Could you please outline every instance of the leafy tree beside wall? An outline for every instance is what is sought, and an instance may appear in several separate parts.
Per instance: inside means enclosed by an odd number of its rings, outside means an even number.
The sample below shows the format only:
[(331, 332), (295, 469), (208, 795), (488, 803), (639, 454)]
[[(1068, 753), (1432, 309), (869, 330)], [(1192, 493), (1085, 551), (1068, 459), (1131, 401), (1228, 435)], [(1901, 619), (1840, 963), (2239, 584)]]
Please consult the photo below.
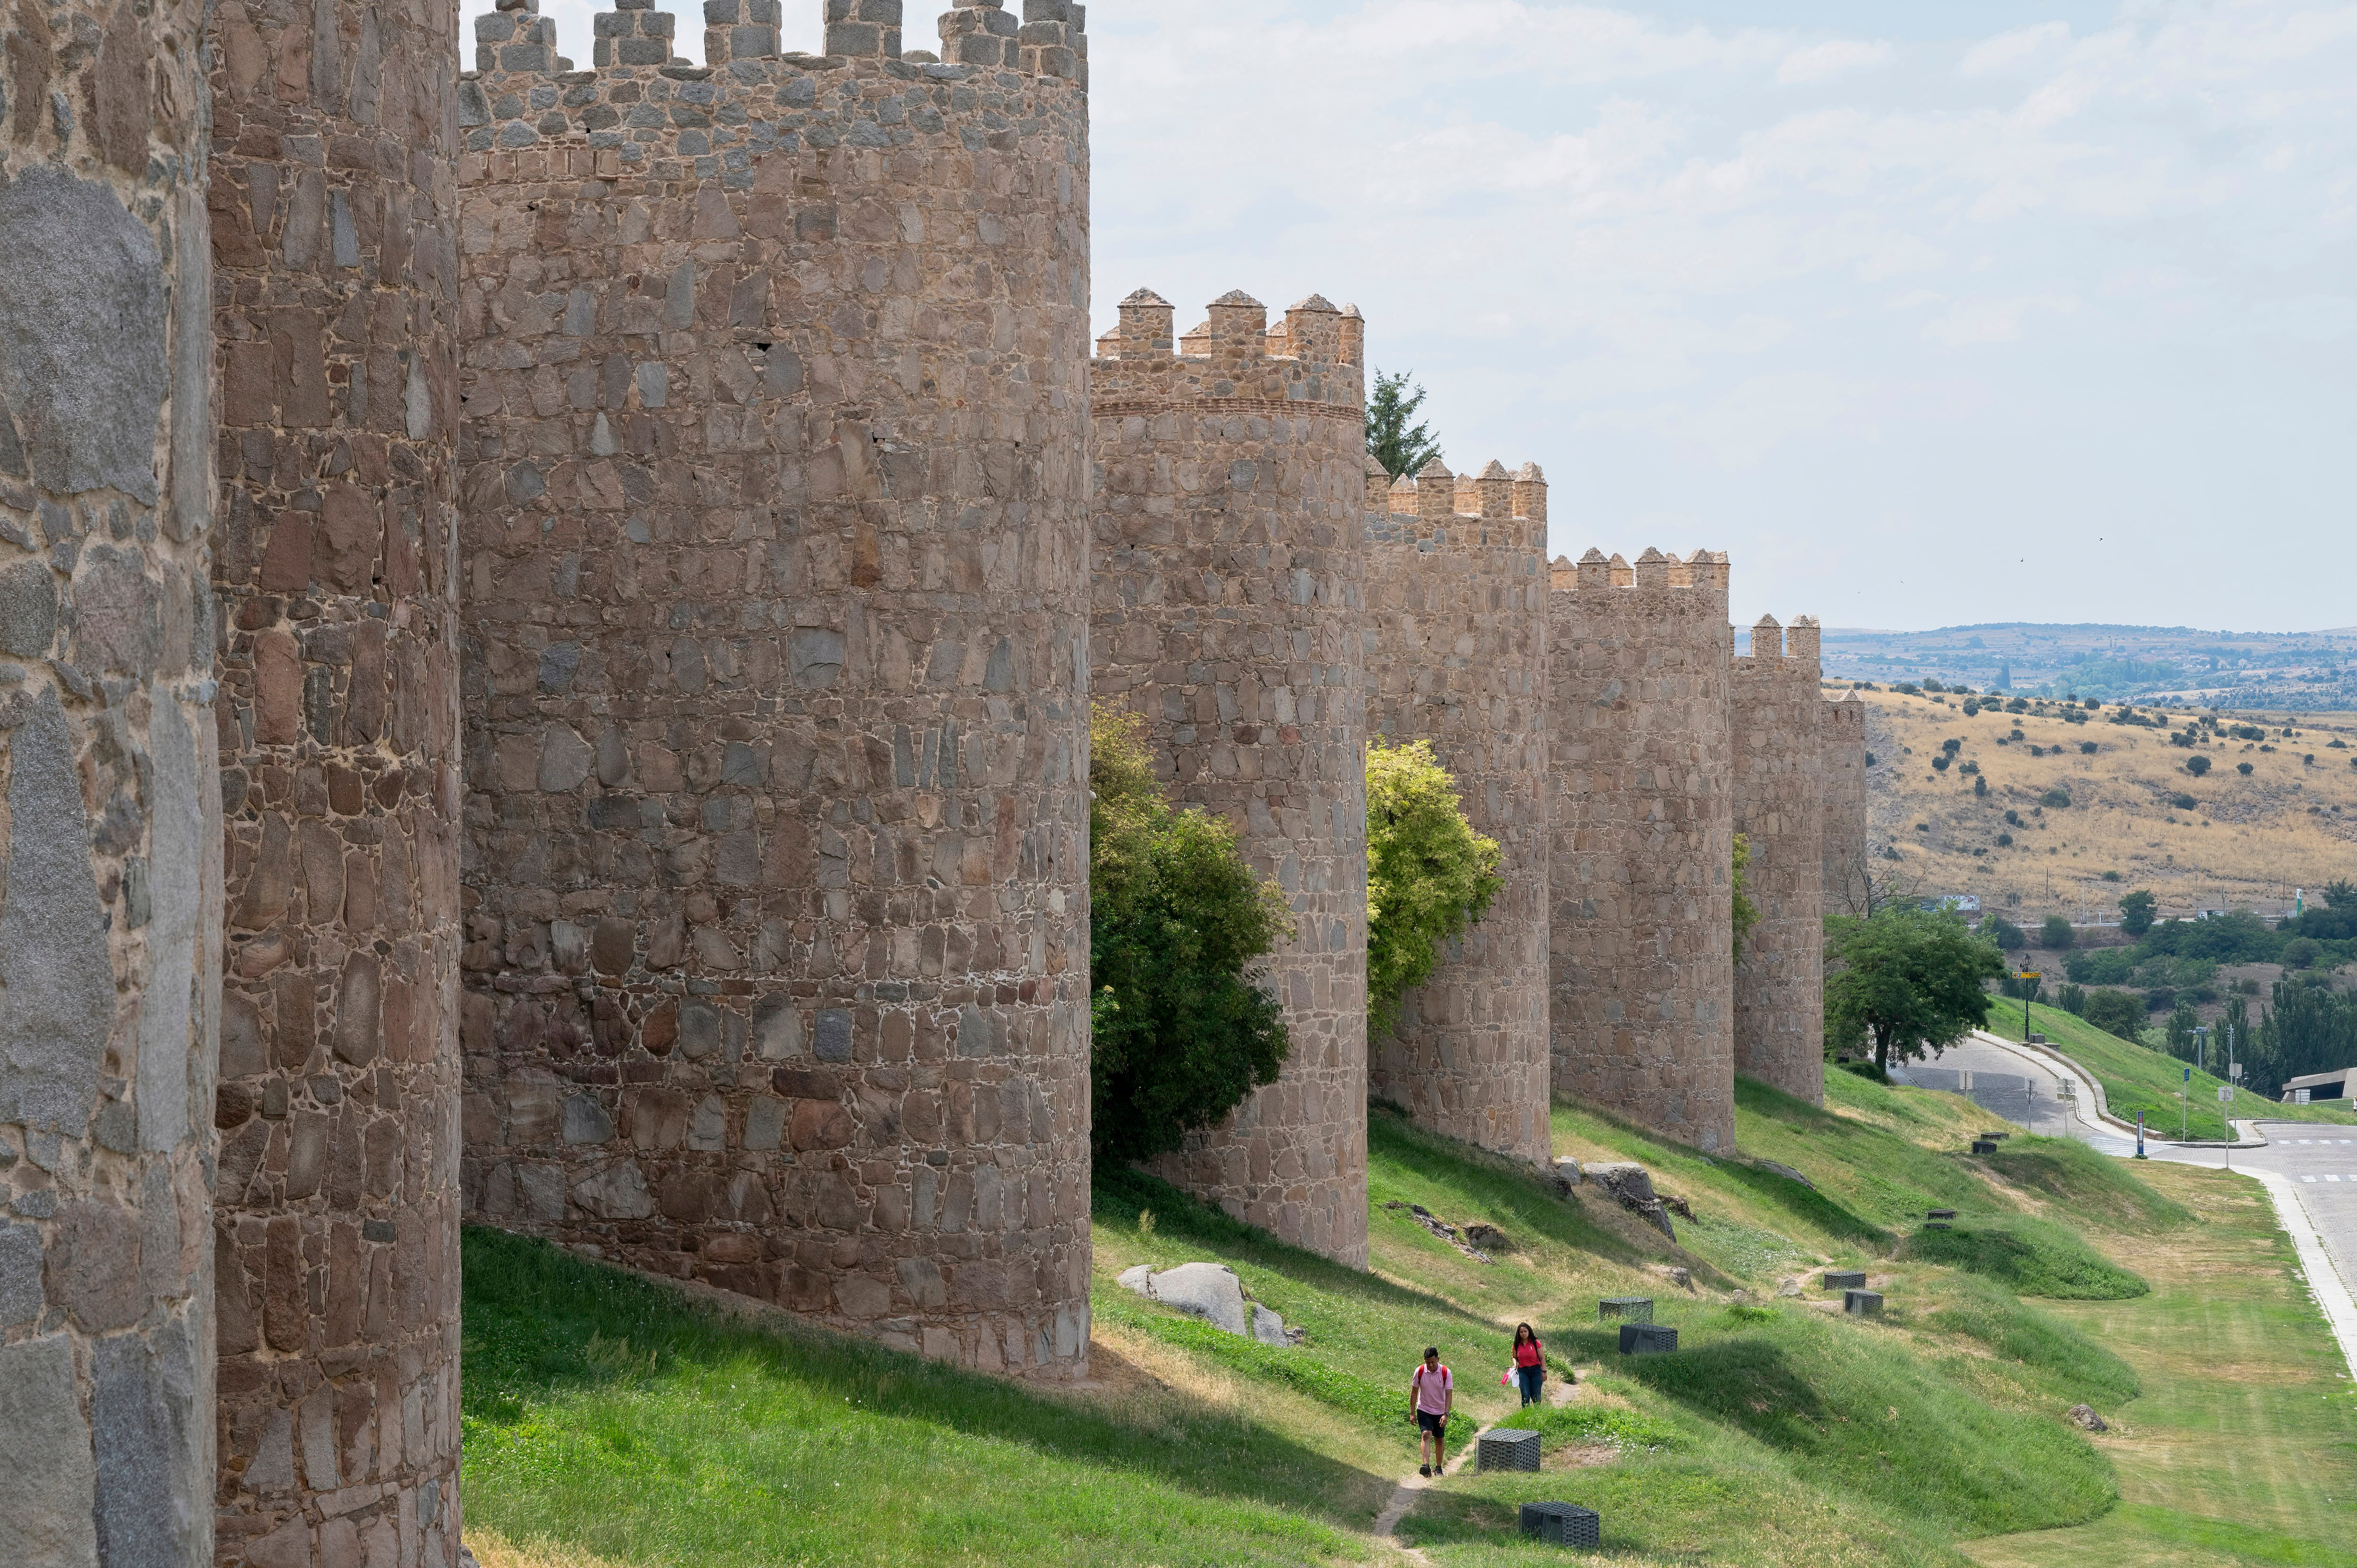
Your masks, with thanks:
[(1844, 1055), (1862, 1045), (1870, 1047), (1878, 1070), (1887, 1072), (1890, 1063), (1945, 1048), (1985, 1023), (1993, 1004), (1983, 984), (2006, 973), (2003, 957), (1994, 944), (1973, 933), (1955, 912), (1893, 902), (1868, 918), (1832, 917), (1826, 922), (1825, 1036), (1828, 1050)]
[(1293, 933), (1289, 912), (1275, 882), (1254, 877), (1229, 823), (1194, 809), (1174, 810), (1156, 782), (1139, 719), (1099, 703), (1091, 721), (1091, 899), (1092, 1155), (1099, 1162), (1131, 1162), (1178, 1148), (1187, 1132), (1218, 1122), (1256, 1086), (1275, 1082), (1289, 1047), (1279, 1001), (1259, 983), (1258, 961)]
[(1498, 842), (1477, 833), (1460, 810), (1454, 779), (1437, 760), (1428, 740), (1393, 746), (1377, 738), (1369, 747), (1366, 767), (1369, 932), (1368, 939), (1368, 1028), (1372, 1038), (1396, 1026), (1405, 992), (1428, 979), (1438, 961), (1440, 945), (1482, 917), (1501, 885)]

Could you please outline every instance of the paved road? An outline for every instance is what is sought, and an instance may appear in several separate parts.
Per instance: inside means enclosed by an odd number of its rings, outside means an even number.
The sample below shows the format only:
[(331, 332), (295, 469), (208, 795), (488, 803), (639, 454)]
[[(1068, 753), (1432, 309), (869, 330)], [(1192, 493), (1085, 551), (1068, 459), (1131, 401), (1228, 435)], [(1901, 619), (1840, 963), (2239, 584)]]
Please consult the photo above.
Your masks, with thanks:
[[(2148, 1135), (2147, 1153), (2152, 1158), (2231, 1169), (2254, 1176), (2267, 1185), (2286, 1226), (2300, 1247), (2313, 1291), (2356, 1371), (2357, 1368), (2357, 1129), (2290, 1122), (2256, 1122), (2266, 1145), (2231, 1149), (2175, 1146)], [(2072, 1136), (2107, 1154), (2127, 1157), (2135, 1153), (2135, 1137), (2078, 1113), (2078, 1105), (2093, 1111), (2092, 1089), (2081, 1082), (2075, 1101), (2062, 1097), (2066, 1070), (2039, 1057), (1976, 1037), (1892, 1075), (1905, 1082), (1964, 1093), (1980, 1106), (2041, 1134)], [(2328, 1270), (2336, 1279), (2317, 1278)]]

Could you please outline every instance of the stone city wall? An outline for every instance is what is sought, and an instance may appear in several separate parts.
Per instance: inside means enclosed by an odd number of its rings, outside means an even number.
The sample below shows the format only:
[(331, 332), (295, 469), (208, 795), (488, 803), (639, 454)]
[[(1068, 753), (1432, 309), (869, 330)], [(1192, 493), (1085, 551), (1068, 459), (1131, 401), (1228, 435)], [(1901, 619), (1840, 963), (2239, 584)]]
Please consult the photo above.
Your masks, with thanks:
[(597, 17), (596, 70), (558, 70), (548, 21), (511, 10), (480, 19), (480, 73), (460, 83), (467, 595), (466, 1183), (470, 1213), (640, 1268), (744, 1292), (895, 1346), (984, 1368), (1070, 1374), (1086, 1369), (1089, 1216), (1086, 781), (1088, 156), (1078, 7), (1035, 0), (1019, 26), (991, 0), (942, 19), (946, 65), (899, 54), (898, 2), (832, 0), (827, 57), (775, 55), (774, 11), (734, 11), (715, 68), (665, 64), (670, 17), (637, 8)]
[(220, 795), (211, 746), (215, 621), (209, 586), (213, 448), (200, 5), (166, 0), (145, 5), (0, 3), (0, 1559), (11, 1563), (202, 1568), (212, 1557), (213, 1412), (212, 1239), (208, 1219), (221, 923)]
[(1291, 905), (1297, 932), (1268, 965), (1291, 1039), (1281, 1078), (1154, 1168), (1279, 1237), (1357, 1266), (1367, 1260), (1363, 623), (1366, 616), (1362, 322), (1313, 295), (1269, 328), (1265, 306), (1238, 291), (1212, 304), (1206, 323), (1175, 344), (1173, 307), (1143, 289), (1127, 299), (1089, 370), (1097, 472), (1091, 654), (1095, 693), (1144, 716), (1161, 774), (1178, 800), (1229, 819), (1256, 871), (1275, 877)]
[(1726, 557), (1706, 551), (1683, 563), (1648, 548), (1634, 567), (1591, 549), (1577, 565), (1559, 558), (1553, 565), (1549, 628), (1551, 1032), (1555, 1089), (1599, 1103), (1707, 1152), (1732, 1145), (1731, 778)]
[(1870, 874), (1867, 789), (1865, 705), (1854, 691), (1839, 702), (1821, 703), (1820, 728), (1824, 774), (1823, 848), (1824, 914), (1862, 916), (1868, 913)]
[(221, 410), (221, 535), (212, 571), (225, 624), (220, 752), (227, 829), (227, 931), (215, 1225), (220, 1262), (220, 1563), (266, 1568), (353, 1563), (449, 1568), (458, 1552), (457, 744), (455, 16), (446, 6), (335, 0), (221, 0), (209, 38), (214, 113), (210, 189)]
[(1512, 477), (1494, 460), (1467, 485), (1436, 457), (1416, 478), (1391, 486), (1382, 466), (1367, 459), (1367, 728), (1395, 742), (1427, 739), (1458, 782), (1462, 809), (1476, 830), (1500, 843), (1501, 886), (1484, 918), (1447, 948), (1434, 977), (1405, 997), (1398, 1026), (1369, 1043), (1369, 1090), (1436, 1131), (1537, 1163), (1550, 1156), (1548, 996), (1545, 481), (1535, 463)]
[(1822, 825), (1826, 783), (1819, 677), (1819, 628), (1813, 618), (1799, 617), (1788, 633), (1765, 615), (1750, 632), (1750, 654), (1733, 660), (1730, 671), (1734, 827), (1748, 842), (1747, 892), (1759, 918), (1744, 941), (1735, 970), (1734, 1070), (1819, 1105), (1824, 1095), (1823, 1003), (1824, 872)]

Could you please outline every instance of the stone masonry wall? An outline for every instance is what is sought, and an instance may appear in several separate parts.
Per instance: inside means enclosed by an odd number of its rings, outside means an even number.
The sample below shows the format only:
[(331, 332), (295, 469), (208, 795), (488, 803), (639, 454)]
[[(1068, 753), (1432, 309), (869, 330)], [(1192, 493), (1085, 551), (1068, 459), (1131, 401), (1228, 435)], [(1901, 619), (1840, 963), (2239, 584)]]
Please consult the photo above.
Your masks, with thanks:
[(1380, 466), (1369, 459), (1367, 694), (1369, 731), (1397, 742), (1427, 739), (1458, 782), (1462, 808), (1476, 829), (1500, 843), (1502, 886), (1483, 918), (1448, 946), (1433, 978), (1405, 996), (1398, 1026), (1369, 1043), (1369, 1088), (1436, 1131), (1537, 1163), (1549, 1156), (1547, 832), (1545, 482), (1535, 463), (1512, 478), (1494, 460), (1473, 480), (1472, 513), (1462, 511), (1456, 479), (1436, 457), (1417, 478), (1391, 488)]
[(478, 22), (479, 73), (461, 82), (468, 587), (467, 1188), (472, 1213), (640, 1268), (748, 1293), (899, 1347), (980, 1367), (1071, 1375), (1086, 1369), (1088, 1268), (1086, 388), (1089, 172), (1079, 6), (1032, 0), (1020, 25), (991, 1), (942, 19), (946, 65), (901, 56), (898, 0), (830, 0), (829, 55), (781, 57), (759, 4), (726, 13), (709, 69), (666, 64), (669, 16), (632, 8), (597, 18), (596, 70), (556, 71), (551, 23), (511, 9)]
[(210, 37), (215, 318), (222, 390), (221, 543), (213, 569), (225, 624), (220, 752), (227, 826), (229, 943), (218, 1111), (220, 1563), (449, 1568), (458, 1554), (457, 847), (456, 485), (455, 14), (422, 0), (221, 0)]
[(1866, 706), (1854, 691), (1838, 703), (1822, 703), (1819, 716), (1824, 784), (1822, 835), (1824, 914), (1862, 916), (1868, 912), (1869, 876), (1865, 722)]
[(1684, 564), (1649, 548), (1634, 567), (1591, 549), (1577, 565), (1558, 558), (1553, 566), (1549, 627), (1552, 1052), (1555, 1090), (1601, 1103), (1706, 1152), (1732, 1145), (1731, 771), (1726, 557), (1703, 551)]
[(1099, 695), (1141, 714), (1177, 800), (1229, 818), (1255, 869), (1276, 878), (1292, 906), (1297, 935), (1272, 957), (1268, 977), (1284, 1003), (1291, 1051), (1280, 1078), (1155, 1167), (1170, 1179), (1290, 1240), (1356, 1266), (1366, 1262), (1366, 1097), (1363, 629), (1365, 577), (1362, 323), (1313, 295), (1265, 331), (1265, 307), (1239, 291), (1213, 303), (1205, 325), (1174, 345), (1172, 307), (1142, 289), (1128, 299), (1089, 370), (1098, 484), (1092, 567), (1092, 666)]
[(1735, 972), (1735, 1070), (1816, 1104), (1823, 1103), (1824, 859), (1822, 824), (1826, 791), (1817, 622), (1801, 616), (1787, 633), (1765, 615), (1751, 631), (1750, 655), (1732, 660), (1730, 674), (1734, 828), (1749, 842), (1748, 894), (1760, 917), (1743, 943)]
[(212, 1555), (212, 1252), (208, 1214), (221, 908), (219, 789), (210, 750), (214, 627), (208, 575), (212, 454), (201, 5), (168, 0), (145, 6), (0, 2), (0, 1561), (49, 1568), (203, 1567)]

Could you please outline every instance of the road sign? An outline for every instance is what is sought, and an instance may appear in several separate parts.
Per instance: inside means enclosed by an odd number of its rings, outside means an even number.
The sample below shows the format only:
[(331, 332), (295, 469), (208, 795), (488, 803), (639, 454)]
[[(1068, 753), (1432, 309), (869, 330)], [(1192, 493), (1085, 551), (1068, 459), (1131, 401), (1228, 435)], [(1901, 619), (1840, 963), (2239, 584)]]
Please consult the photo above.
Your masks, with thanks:
[(2221, 1104), (2231, 1104), (2234, 1097), (2234, 1091), (2232, 1086), (2221, 1084), (2217, 1090), (2217, 1099)]
[(2018, 980), (2038, 980), (2042, 979), (2042, 972), (2032, 972), (2025, 970), (2018, 972), (2015, 977)]
[(2238, 1081), (2244, 1077), (2244, 1065), (2237, 1062), (2230, 1065), (2229, 1076), (2233, 1079)]

